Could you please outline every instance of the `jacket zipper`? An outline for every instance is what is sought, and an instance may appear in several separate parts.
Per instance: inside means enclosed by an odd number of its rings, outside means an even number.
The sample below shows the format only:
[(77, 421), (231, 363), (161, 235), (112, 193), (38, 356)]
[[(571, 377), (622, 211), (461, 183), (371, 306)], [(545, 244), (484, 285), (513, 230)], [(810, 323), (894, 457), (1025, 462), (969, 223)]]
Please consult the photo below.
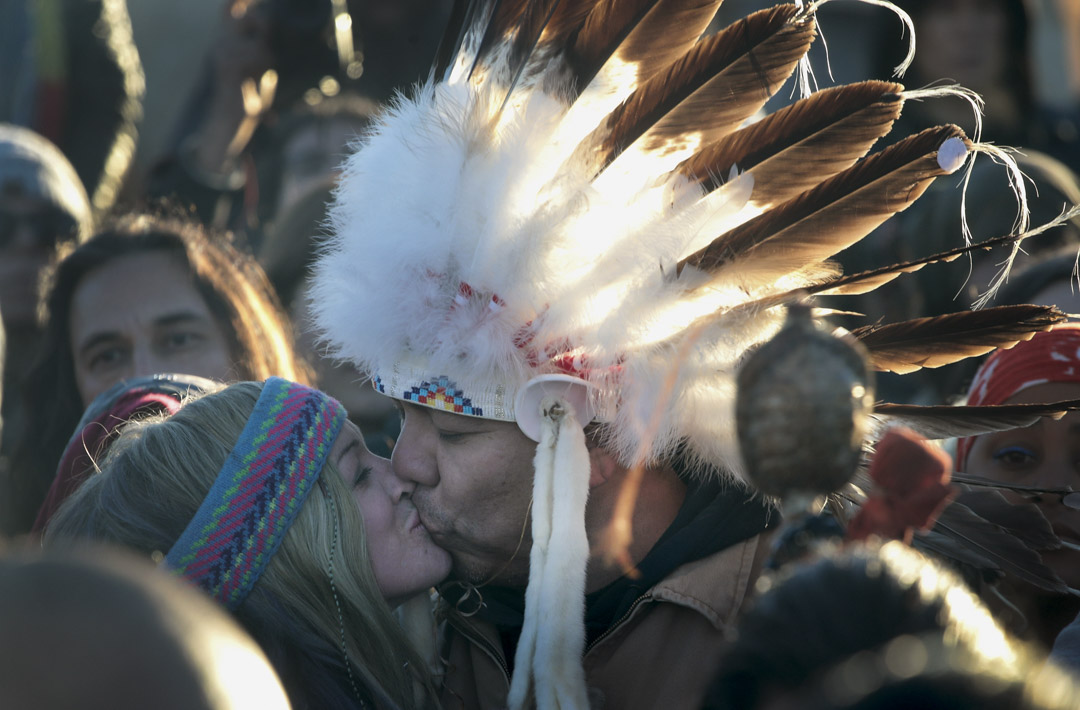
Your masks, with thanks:
[(631, 606), (617, 622), (613, 624), (603, 633), (589, 644), (586, 648), (583, 657), (587, 654), (601, 642), (613, 633), (626, 621), (630, 618), (637, 608), (641, 604), (652, 599), (652, 592), (647, 592), (633, 602)]
[(472, 629), (463, 620), (460, 625), (456, 625), (461, 632), (483, 650), (502, 670), (508, 686), (509, 686), (511, 674), (507, 665), (496, 648), (488, 640), (478, 633), (471, 633)]
[[(457, 629), (470, 639), (486, 653), (502, 669), (508, 687), (510, 683), (510, 672), (508, 667), (497, 650), (488, 640), (478, 633), (474, 634), (469, 626), (462, 622)], [(618, 621), (586, 647), (583, 657), (605, 639), (617, 630), (623, 623), (629, 619), (641, 604), (652, 599), (652, 593), (646, 593), (634, 601), (631, 606)]]

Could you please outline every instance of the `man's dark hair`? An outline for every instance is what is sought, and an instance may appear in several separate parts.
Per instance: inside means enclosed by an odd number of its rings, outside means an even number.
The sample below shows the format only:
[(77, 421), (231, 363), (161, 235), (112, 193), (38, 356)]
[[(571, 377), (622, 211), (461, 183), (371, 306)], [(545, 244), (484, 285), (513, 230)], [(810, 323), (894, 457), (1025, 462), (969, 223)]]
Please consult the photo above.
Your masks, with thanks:
[(56, 466), (84, 409), (76, 382), (70, 328), (73, 295), (84, 276), (116, 259), (136, 254), (164, 253), (174, 257), (191, 273), (192, 282), (226, 337), (238, 379), (262, 380), (274, 374), (304, 383), (311, 380), (309, 368), (294, 356), (291, 327), (263, 271), (252, 257), (235, 248), (225, 235), (211, 235), (197, 223), (179, 218), (133, 215), (110, 224), (61, 260), (52, 274), (49, 287), (41, 305), (42, 333), (38, 356), (23, 385), (24, 436), (13, 451), (8, 479), (2, 482), (0, 529), (10, 534), (28, 530), (56, 472)]

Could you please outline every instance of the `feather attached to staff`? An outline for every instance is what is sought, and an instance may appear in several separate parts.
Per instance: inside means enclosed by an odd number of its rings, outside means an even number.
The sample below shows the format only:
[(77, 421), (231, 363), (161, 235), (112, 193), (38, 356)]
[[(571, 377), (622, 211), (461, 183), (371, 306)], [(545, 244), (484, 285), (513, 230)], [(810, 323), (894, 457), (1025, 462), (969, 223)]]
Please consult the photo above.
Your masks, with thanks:
[(983, 355), (997, 348), (1008, 348), (1067, 320), (1067, 316), (1054, 307), (1029, 305), (1009, 305), (974, 311), (966, 311), (884, 325), (868, 325), (856, 329), (851, 332), (869, 351), (871, 365), (875, 370), (906, 374), (924, 368), (936, 368), (968, 358)]

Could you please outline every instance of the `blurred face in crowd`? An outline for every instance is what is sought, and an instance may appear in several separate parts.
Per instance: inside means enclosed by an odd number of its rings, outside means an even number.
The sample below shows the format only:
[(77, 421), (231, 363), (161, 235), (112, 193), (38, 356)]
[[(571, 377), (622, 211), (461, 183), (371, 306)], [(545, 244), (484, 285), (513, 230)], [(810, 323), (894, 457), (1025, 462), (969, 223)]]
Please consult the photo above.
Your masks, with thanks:
[(40, 198), (17, 191), (0, 191), (0, 301), (4, 322), (11, 328), (34, 327), (37, 301), (37, 286), (40, 275), (51, 259), (59, 242), (73, 237), (76, 225), (73, 219)]
[(115, 383), (128, 378), (164, 373), (183, 373), (221, 380), (231, 379), (238, 374), (233, 364), (226, 335), (198, 292), (187, 269), (172, 255), (160, 251), (119, 257), (84, 275), (74, 291), (69, 329), (77, 384), (84, 406)]
[(354, 499), (362, 514), (372, 568), (381, 593), (393, 605), (438, 583), (450, 573), (451, 555), (434, 543), (411, 498), (416, 485), (395, 476), (388, 460), (376, 456), (366, 449), (359, 427), (347, 421), (330, 454), (344, 480), (351, 489)]
[(349, 142), (355, 139), (362, 125), (355, 121), (347, 119), (330, 119), (311, 122), (291, 136), (282, 149), (283, 163), (277, 210), (282, 215), (302, 196), (329, 176), (336, 175), (347, 154)]
[(392, 458), (395, 474), (416, 485), (412, 496), (422, 520), (436, 543), (450, 551), (453, 557), (455, 577), (478, 585), (497, 577), (502, 584), (523, 586), (527, 580), (531, 535), (526, 524), (532, 492), (533, 467), (536, 445), (522, 433), (515, 423), (496, 421), (446, 412), (407, 403), (403, 405), (403, 425)]
[[(1045, 488), (1080, 490), (1080, 412), (1073, 412), (1056, 421), (1043, 419), (1030, 427), (980, 436), (973, 443), (967, 461), (968, 472), (1006, 483)], [(1072, 545), (1080, 545), (1080, 510), (1071, 498), (1066, 502), (1057, 494), (1028, 495), (1026, 499), (1036, 504), (1047, 518), (1059, 538)], [(1049, 402), (1080, 398), (1080, 383), (1059, 383), (1040, 384), (1022, 390), (1003, 403), (1010, 404)], [(1064, 549), (1040, 552), (1044, 561), (1071, 587), (1080, 589), (1080, 551)], [(1016, 500), (1025, 500), (1018, 494), (1005, 494)]]
[(928, 81), (947, 78), (978, 92), (984, 92), (1004, 79), (1009, 53), (1007, 46), (1007, 18), (1003, 0), (932, 0), (914, 19), (918, 40), (915, 67), (919, 75)]
[(319, 389), (337, 399), (347, 410), (351, 419), (360, 421), (365, 427), (368, 423), (380, 429), (384, 421), (397, 416), (392, 400), (377, 392), (370, 384), (370, 378), (349, 363), (341, 362), (326, 356), (317, 339), (317, 329), (313, 323), (308, 305), (313, 277), (308, 276), (288, 306), (289, 316), (297, 331), (297, 348), (311, 364), (315, 371)]

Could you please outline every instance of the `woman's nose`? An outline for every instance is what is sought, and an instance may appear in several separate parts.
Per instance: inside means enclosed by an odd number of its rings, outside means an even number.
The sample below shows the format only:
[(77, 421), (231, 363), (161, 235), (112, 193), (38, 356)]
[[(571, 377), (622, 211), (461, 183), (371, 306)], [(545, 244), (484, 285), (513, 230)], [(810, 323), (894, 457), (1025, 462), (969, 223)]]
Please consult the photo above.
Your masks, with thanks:
[(395, 474), (389, 460), (380, 458), (375, 466), (375, 477), (389, 498), (395, 503), (411, 497), (416, 485), (415, 483), (404, 479)]
[(398, 502), (411, 497), (416, 487), (415, 483), (403, 479), (394, 474), (388, 465), (387, 470), (388, 480), (387, 489), (393, 501)]

